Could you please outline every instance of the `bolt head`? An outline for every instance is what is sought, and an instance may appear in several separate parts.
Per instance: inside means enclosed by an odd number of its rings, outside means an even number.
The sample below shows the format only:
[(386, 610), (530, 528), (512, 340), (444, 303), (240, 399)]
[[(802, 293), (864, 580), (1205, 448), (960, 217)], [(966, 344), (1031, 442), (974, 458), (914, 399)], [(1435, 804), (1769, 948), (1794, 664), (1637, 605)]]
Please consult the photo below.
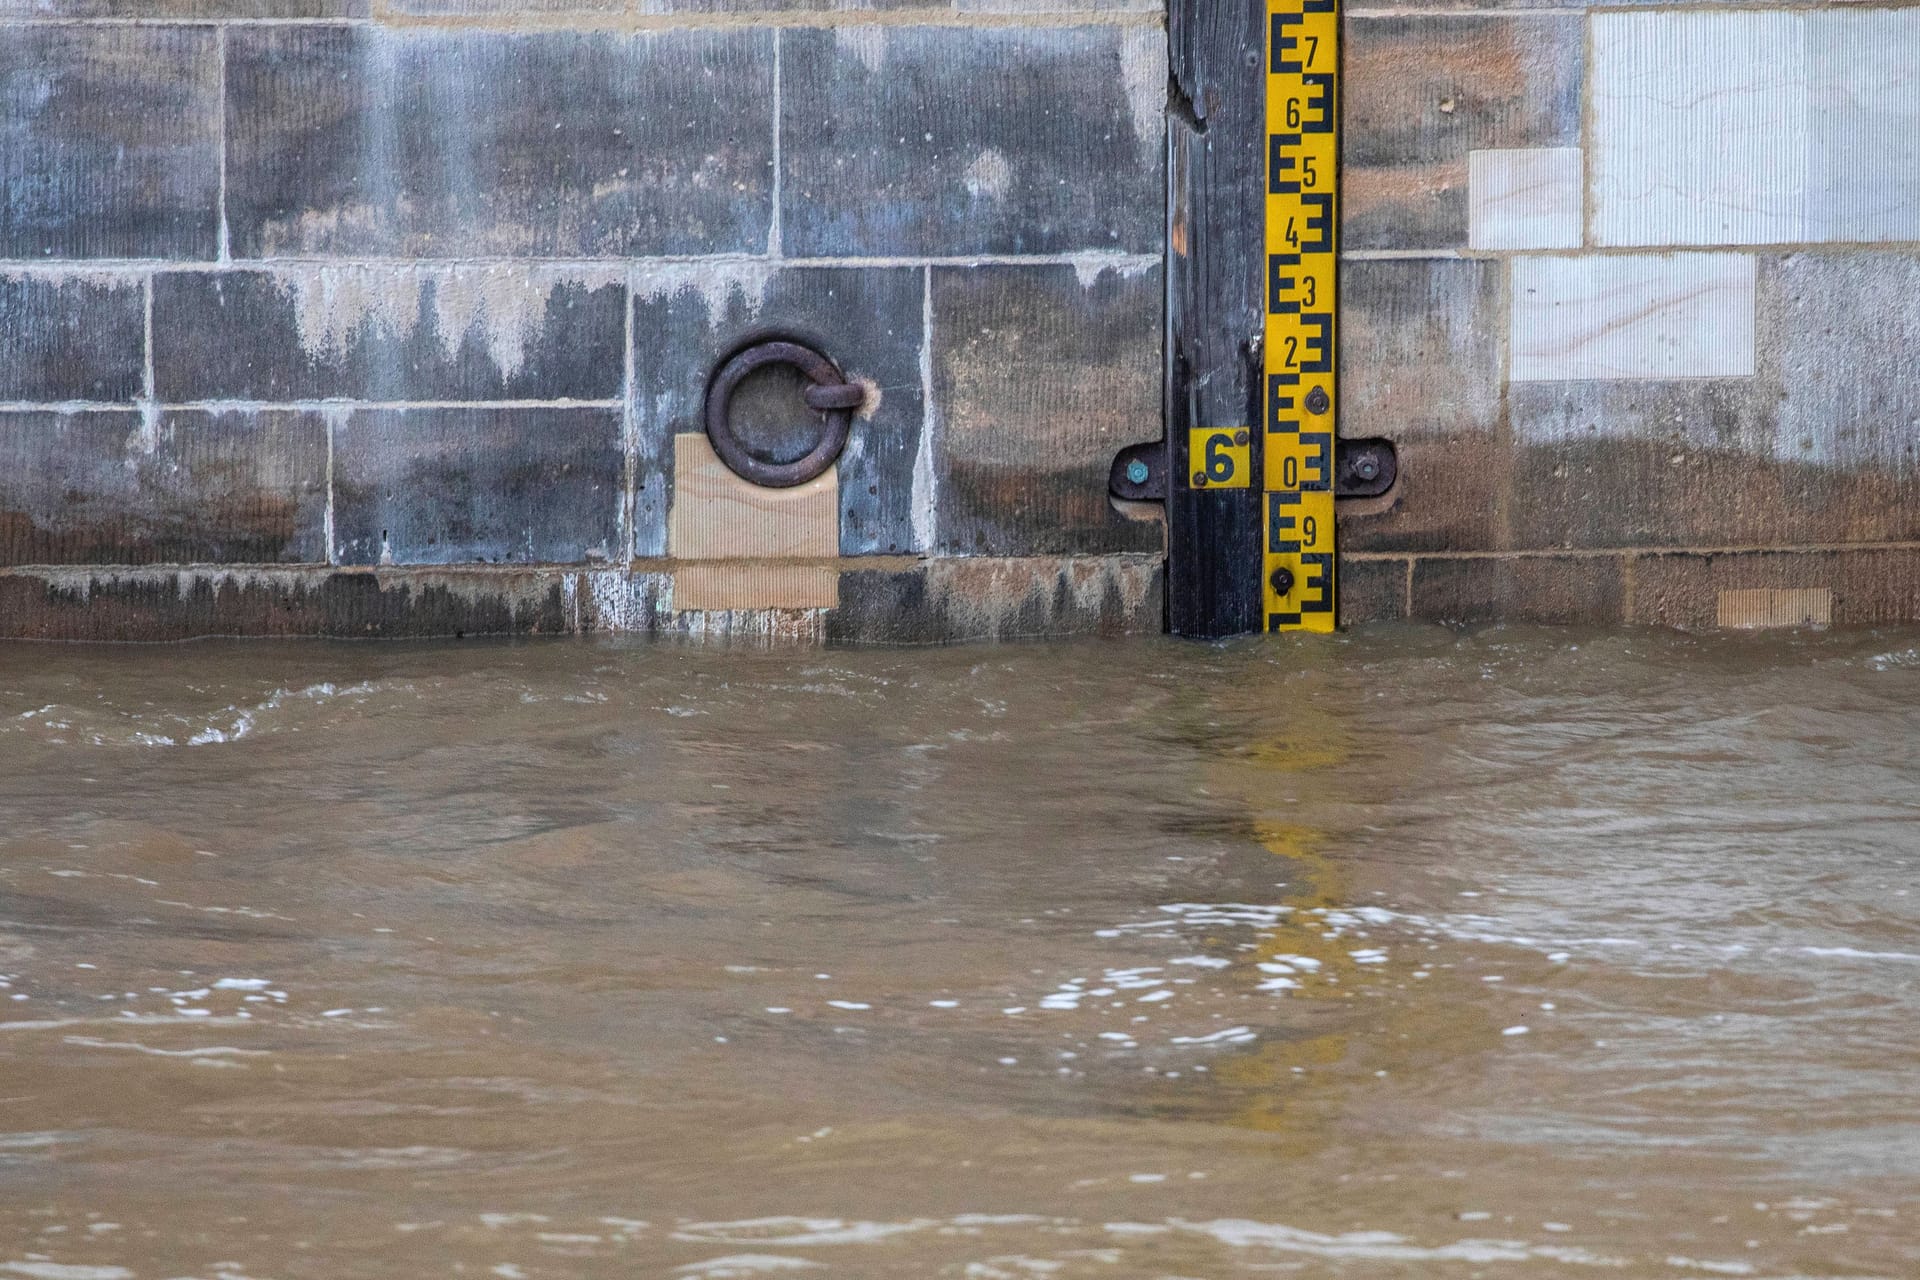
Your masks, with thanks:
[(1362, 480), (1374, 480), (1380, 473), (1380, 465), (1378, 459), (1371, 454), (1363, 454), (1356, 458), (1353, 464), (1354, 474)]
[(1129, 482), (1136, 485), (1143, 484), (1149, 479), (1150, 471), (1147, 463), (1138, 459), (1129, 462), (1126, 469), (1126, 477)]

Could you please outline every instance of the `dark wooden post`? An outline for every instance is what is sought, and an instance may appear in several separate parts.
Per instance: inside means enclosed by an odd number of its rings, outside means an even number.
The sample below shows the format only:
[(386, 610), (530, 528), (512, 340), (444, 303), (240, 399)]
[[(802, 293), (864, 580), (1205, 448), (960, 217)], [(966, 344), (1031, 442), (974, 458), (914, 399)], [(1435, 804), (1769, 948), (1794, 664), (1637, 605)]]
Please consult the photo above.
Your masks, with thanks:
[[(1168, 117), (1169, 165), (1166, 367), (1168, 578), (1169, 629), (1178, 635), (1217, 637), (1262, 630), (1262, 442), (1264, 199), (1265, 5), (1258, 0), (1171, 0), (1168, 16), (1172, 105)], [(1244, 427), (1250, 431), (1252, 485), (1242, 488), (1195, 488), (1189, 429)]]

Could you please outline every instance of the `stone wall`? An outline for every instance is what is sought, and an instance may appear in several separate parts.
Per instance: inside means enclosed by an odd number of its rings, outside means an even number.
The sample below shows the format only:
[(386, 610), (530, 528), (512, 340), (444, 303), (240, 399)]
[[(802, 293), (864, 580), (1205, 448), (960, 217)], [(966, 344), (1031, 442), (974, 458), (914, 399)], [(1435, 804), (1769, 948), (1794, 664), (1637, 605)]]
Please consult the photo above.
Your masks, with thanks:
[(1655, 623), (1693, 627), (1830, 617), (1838, 625), (1920, 618), (1920, 388), (1912, 355), (1920, 307), (1920, 9), (1619, 6), (1507, 15), (1494, 6), (1435, 5), (1432, 13), (1348, 11), (1344, 431), (1398, 439), (1403, 473), (1396, 504), (1342, 520), (1346, 616)]
[[(1159, 629), (1163, 529), (1115, 510), (1104, 492), (1113, 452), (1161, 433), (1166, 21), (1152, 0), (953, 0), (950, 6), (791, 0), (0, 0), (0, 636), (143, 638), (219, 633), (386, 635), (595, 629), (906, 640)], [(1433, 4), (1346, 8), (1342, 432), (1399, 442), (1396, 492), (1342, 512), (1342, 619), (1534, 620), (1691, 625), (1823, 617), (1854, 624), (1920, 617), (1920, 388), (1909, 357), (1920, 311), (1920, 9)], [(714, 477), (676, 488), (712, 364), (762, 328), (809, 337), (869, 389), (846, 455), (826, 480), (776, 505)]]
[[(287, 0), (0, 0), (0, 601), (0, 635), (153, 638), (214, 632), (379, 634), (596, 629), (913, 639), (1159, 628), (1161, 529), (1117, 514), (1104, 497), (1111, 454), (1159, 433), (1166, 59), (1162, 13), (1128, 4), (825, 8), (789, 4)], [(671, 530), (711, 528), (688, 505), (756, 502), (754, 493), (676, 492), (676, 437), (698, 432), (708, 371), (748, 335), (769, 328), (808, 337), (868, 389), (845, 456), (810, 494), (812, 540), (782, 548)], [(763, 531), (789, 518), (771, 507), (747, 523)], [(781, 554), (772, 574), (741, 562)]]

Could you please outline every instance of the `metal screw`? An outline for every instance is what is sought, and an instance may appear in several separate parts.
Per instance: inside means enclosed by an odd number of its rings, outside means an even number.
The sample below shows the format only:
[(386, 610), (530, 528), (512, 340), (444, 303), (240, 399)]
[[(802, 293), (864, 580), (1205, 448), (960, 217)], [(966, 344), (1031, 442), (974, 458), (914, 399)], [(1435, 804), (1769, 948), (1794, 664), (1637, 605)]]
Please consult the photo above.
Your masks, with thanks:
[(1207, 478), (1204, 471), (1197, 471), (1193, 473), (1193, 487), (1198, 488), (1204, 488), (1207, 484)]
[(1284, 567), (1275, 569), (1270, 577), (1270, 583), (1276, 595), (1284, 597), (1292, 591), (1294, 584), (1294, 576), (1290, 570)]
[(1249, 432), (1243, 428), (1237, 430), (1232, 438), (1235, 445), (1245, 445), (1249, 443), (1250, 439)]
[(1136, 459), (1129, 462), (1126, 469), (1126, 477), (1129, 482), (1136, 485), (1144, 484), (1148, 480), (1150, 473), (1149, 465), (1143, 460)]
[(1330, 399), (1324, 388), (1315, 386), (1308, 394), (1305, 401), (1305, 406), (1310, 413), (1318, 415), (1326, 413), (1330, 407)]

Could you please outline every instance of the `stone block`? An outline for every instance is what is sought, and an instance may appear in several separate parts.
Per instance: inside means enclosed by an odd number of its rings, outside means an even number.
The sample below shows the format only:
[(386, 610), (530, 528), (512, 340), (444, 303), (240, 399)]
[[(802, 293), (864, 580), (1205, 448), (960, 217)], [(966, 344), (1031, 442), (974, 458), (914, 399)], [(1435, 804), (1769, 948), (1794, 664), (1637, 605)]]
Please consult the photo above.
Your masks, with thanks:
[(1920, 259), (1903, 251), (1832, 250), (1761, 259), (1756, 279), (1756, 375), (1751, 378), (1514, 383), (1508, 394), (1515, 445), (1513, 543), (1521, 547), (1826, 545), (1920, 540), (1920, 444), (1910, 426), (1920, 414), (1920, 386), (1899, 354), (1920, 338)]
[(1783, 589), (1771, 588), (1720, 590), (1717, 601), (1718, 625), (1724, 629), (1757, 629), (1823, 627), (1831, 625), (1832, 593), (1828, 587), (1804, 589)]
[(334, 510), (336, 559), (344, 564), (568, 563), (615, 559), (624, 474), (619, 410), (581, 407), (344, 409), (334, 412)]
[(937, 526), (936, 550), (955, 555), (1085, 554), (1159, 549), (1165, 542), (1162, 524), (1132, 520), (1115, 511), (1108, 496), (1109, 466), (1120, 447), (1161, 436), (1161, 271), (1080, 273), (1068, 266), (989, 266), (934, 270), (932, 277), (932, 374), (937, 412), (924, 492)]
[(140, 278), (128, 275), (16, 274), (0, 275), (0, 401), (129, 401), (141, 393), (143, 380), (144, 292)]
[(1407, 593), (1411, 561), (1403, 558), (1357, 558), (1342, 556), (1339, 561), (1336, 574), (1336, 598), (1339, 626), (1343, 628), (1370, 623), (1400, 620), (1406, 617)]
[(1833, 496), (1814, 470), (1777, 466), (1772, 448), (1775, 395), (1767, 384), (1752, 378), (1664, 381), (1603, 381), (1514, 384), (1509, 401), (1514, 438), (1512, 536), (1515, 547), (1544, 549), (1761, 543), (1810, 534)]
[(848, 571), (841, 576), (839, 606), (826, 617), (828, 640), (897, 644), (932, 644), (1090, 634), (1111, 635), (1157, 633), (1163, 629), (1165, 614), (1165, 563), (1159, 556), (928, 559), (913, 566)]
[[(677, 435), (704, 432), (704, 394), (710, 374), (746, 341), (760, 335), (785, 334), (805, 342), (835, 361), (846, 376), (869, 387), (867, 401), (856, 414), (846, 448), (836, 466), (840, 496), (840, 554), (903, 553), (927, 548), (928, 512), (915, 517), (915, 478), (926, 409), (922, 385), (926, 275), (920, 268), (775, 268), (759, 265), (688, 264), (640, 269), (633, 278), (633, 350), (632, 447), (637, 458), (632, 526), (635, 555), (665, 555), (672, 494), (673, 441)], [(737, 397), (736, 431), (780, 457), (797, 457), (813, 444), (816, 419), (799, 401), (797, 380), (770, 371), (743, 384)]]
[(1421, 557), (1414, 562), (1411, 590), (1412, 617), (1422, 620), (1458, 624), (1517, 622), (1614, 626), (1622, 622), (1625, 593), (1624, 558), (1616, 555), (1564, 556)]
[(499, 264), (470, 267), (319, 265), (157, 275), (154, 282), (154, 359), (157, 394), (163, 400), (299, 400), (616, 399), (623, 393), (626, 289), (616, 267), (600, 271)]
[(375, 638), (561, 633), (580, 628), (579, 575), (546, 570), (334, 571), (319, 567), (296, 569), (252, 566), (234, 569), (190, 566), (102, 570), (46, 569), (0, 574), (0, 638), (153, 642), (216, 636), (325, 636)]
[(1583, 202), (1582, 151), (1578, 148), (1522, 148), (1473, 151), (1469, 156), (1470, 246), (1476, 250), (1529, 250), (1579, 247), (1583, 236)]
[(327, 447), (325, 424), (317, 415), (286, 411), (210, 413), (180, 410), (146, 417), (134, 410), (70, 413), (28, 411), (0, 413), (0, 564), (280, 563), (326, 561)]
[(713, 450), (705, 434), (687, 433), (674, 438), (674, 490), (669, 533), (669, 555), (680, 560), (765, 560), (836, 557), (838, 553), (838, 480), (835, 467), (805, 483), (784, 488), (769, 488), (755, 485), (732, 472)]
[(1912, 517), (1884, 537), (1920, 538), (1920, 491), (1914, 489), (1920, 454), (1920, 375), (1911, 354), (1920, 347), (1920, 255), (1910, 251), (1794, 253), (1769, 263), (1761, 308), (1777, 331), (1779, 392), (1777, 430), (1771, 450), (1780, 460), (1902, 479), (1903, 504)]
[(1599, 14), (1593, 18), (1593, 95), (1594, 235), (1606, 245), (1706, 245), (1920, 239), (1920, 15), (1909, 10), (1851, 9)]
[(1580, 143), (1584, 26), (1578, 14), (1512, 16), (1486, 14), (1353, 16), (1346, 21), (1342, 159), (1342, 244), (1347, 249), (1459, 248), (1469, 240), (1469, 153), (1480, 149), (1572, 148)]
[(1796, 551), (1690, 552), (1636, 555), (1633, 565), (1634, 588), (1630, 622), (1701, 630), (1721, 625), (1721, 601), (1730, 591), (1827, 592), (1831, 623), (1836, 626), (1886, 625), (1920, 619), (1920, 552), (1909, 546)]
[(0, 120), (0, 257), (213, 258), (218, 249), (221, 103), (218, 34), (211, 28), (149, 25), (15, 25), (0, 38), (0, 86), (4, 86), (6, 108)]
[(754, 609), (808, 609), (836, 607), (841, 570), (834, 565), (775, 561), (762, 563), (683, 563), (675, 569), (672, 602), (675, 611), (709, 612)]
[(194, 21), (228, 19), (253, 20), (364, 18), (370, 15), (370, 0), (0, 0), (0, 21), (16, 19), (42, 19), (83, 20), (87, 19), (176, 20)]
[(228, 213), (234, 254), (244, 256), (339, 255), (579, 257), (762, 251), (767, 243), (772, 197), (772, 33), (764, 30), (522, 33), (468, 29), (297, 26), (233, 28), (228, 35)]
[(1388, 437), (1397, 443), (1400, 476), (1391, 508), (1378, 514), (1342, 518), (1339, 537), (1344, 550), (1482, 550), (1504, 545), (1505, 451), (1501, 438), (1503, 407), (1501, 328), (1504, 269), (1499, 262), (1458, 259), (1347, 261), (1341, 271), (1340, 398), (1343, 435)]
[(1755, 372), (1755, 260), (1743, 254), (1603, 255), (1568, 258), (1518, 258), (1511, 264), (1510, 377), (1514, 382), (1622, 378), (1707, 378), (1748, 376)]
[(782, 237), (786, 253), (800, 255), (933, 255), (1120, 251), (1158, 255), (1164, 238), (1164, 113), (1167, 81), (1165, 33), (1156, 26), (959, 27), (871, 25), (784, 31), (782, 41)]
[[(1152, 14), (1162, 12), (1160, 0), (650, 0), (643, 12), (649, 16), (666, 15), (686, 16), (797, 13), (844, 13), (870, 15), (875, 11), (940, 10), (971, 15), (1053, 15), (1078, 12), (1118, 12)], [(384, 11), (426, 17), (490, 17), (523, 19), (529, 16), (573, 15), (592, 16), (624, 15), (633, 11), (627, 0), (387, 0)]]

